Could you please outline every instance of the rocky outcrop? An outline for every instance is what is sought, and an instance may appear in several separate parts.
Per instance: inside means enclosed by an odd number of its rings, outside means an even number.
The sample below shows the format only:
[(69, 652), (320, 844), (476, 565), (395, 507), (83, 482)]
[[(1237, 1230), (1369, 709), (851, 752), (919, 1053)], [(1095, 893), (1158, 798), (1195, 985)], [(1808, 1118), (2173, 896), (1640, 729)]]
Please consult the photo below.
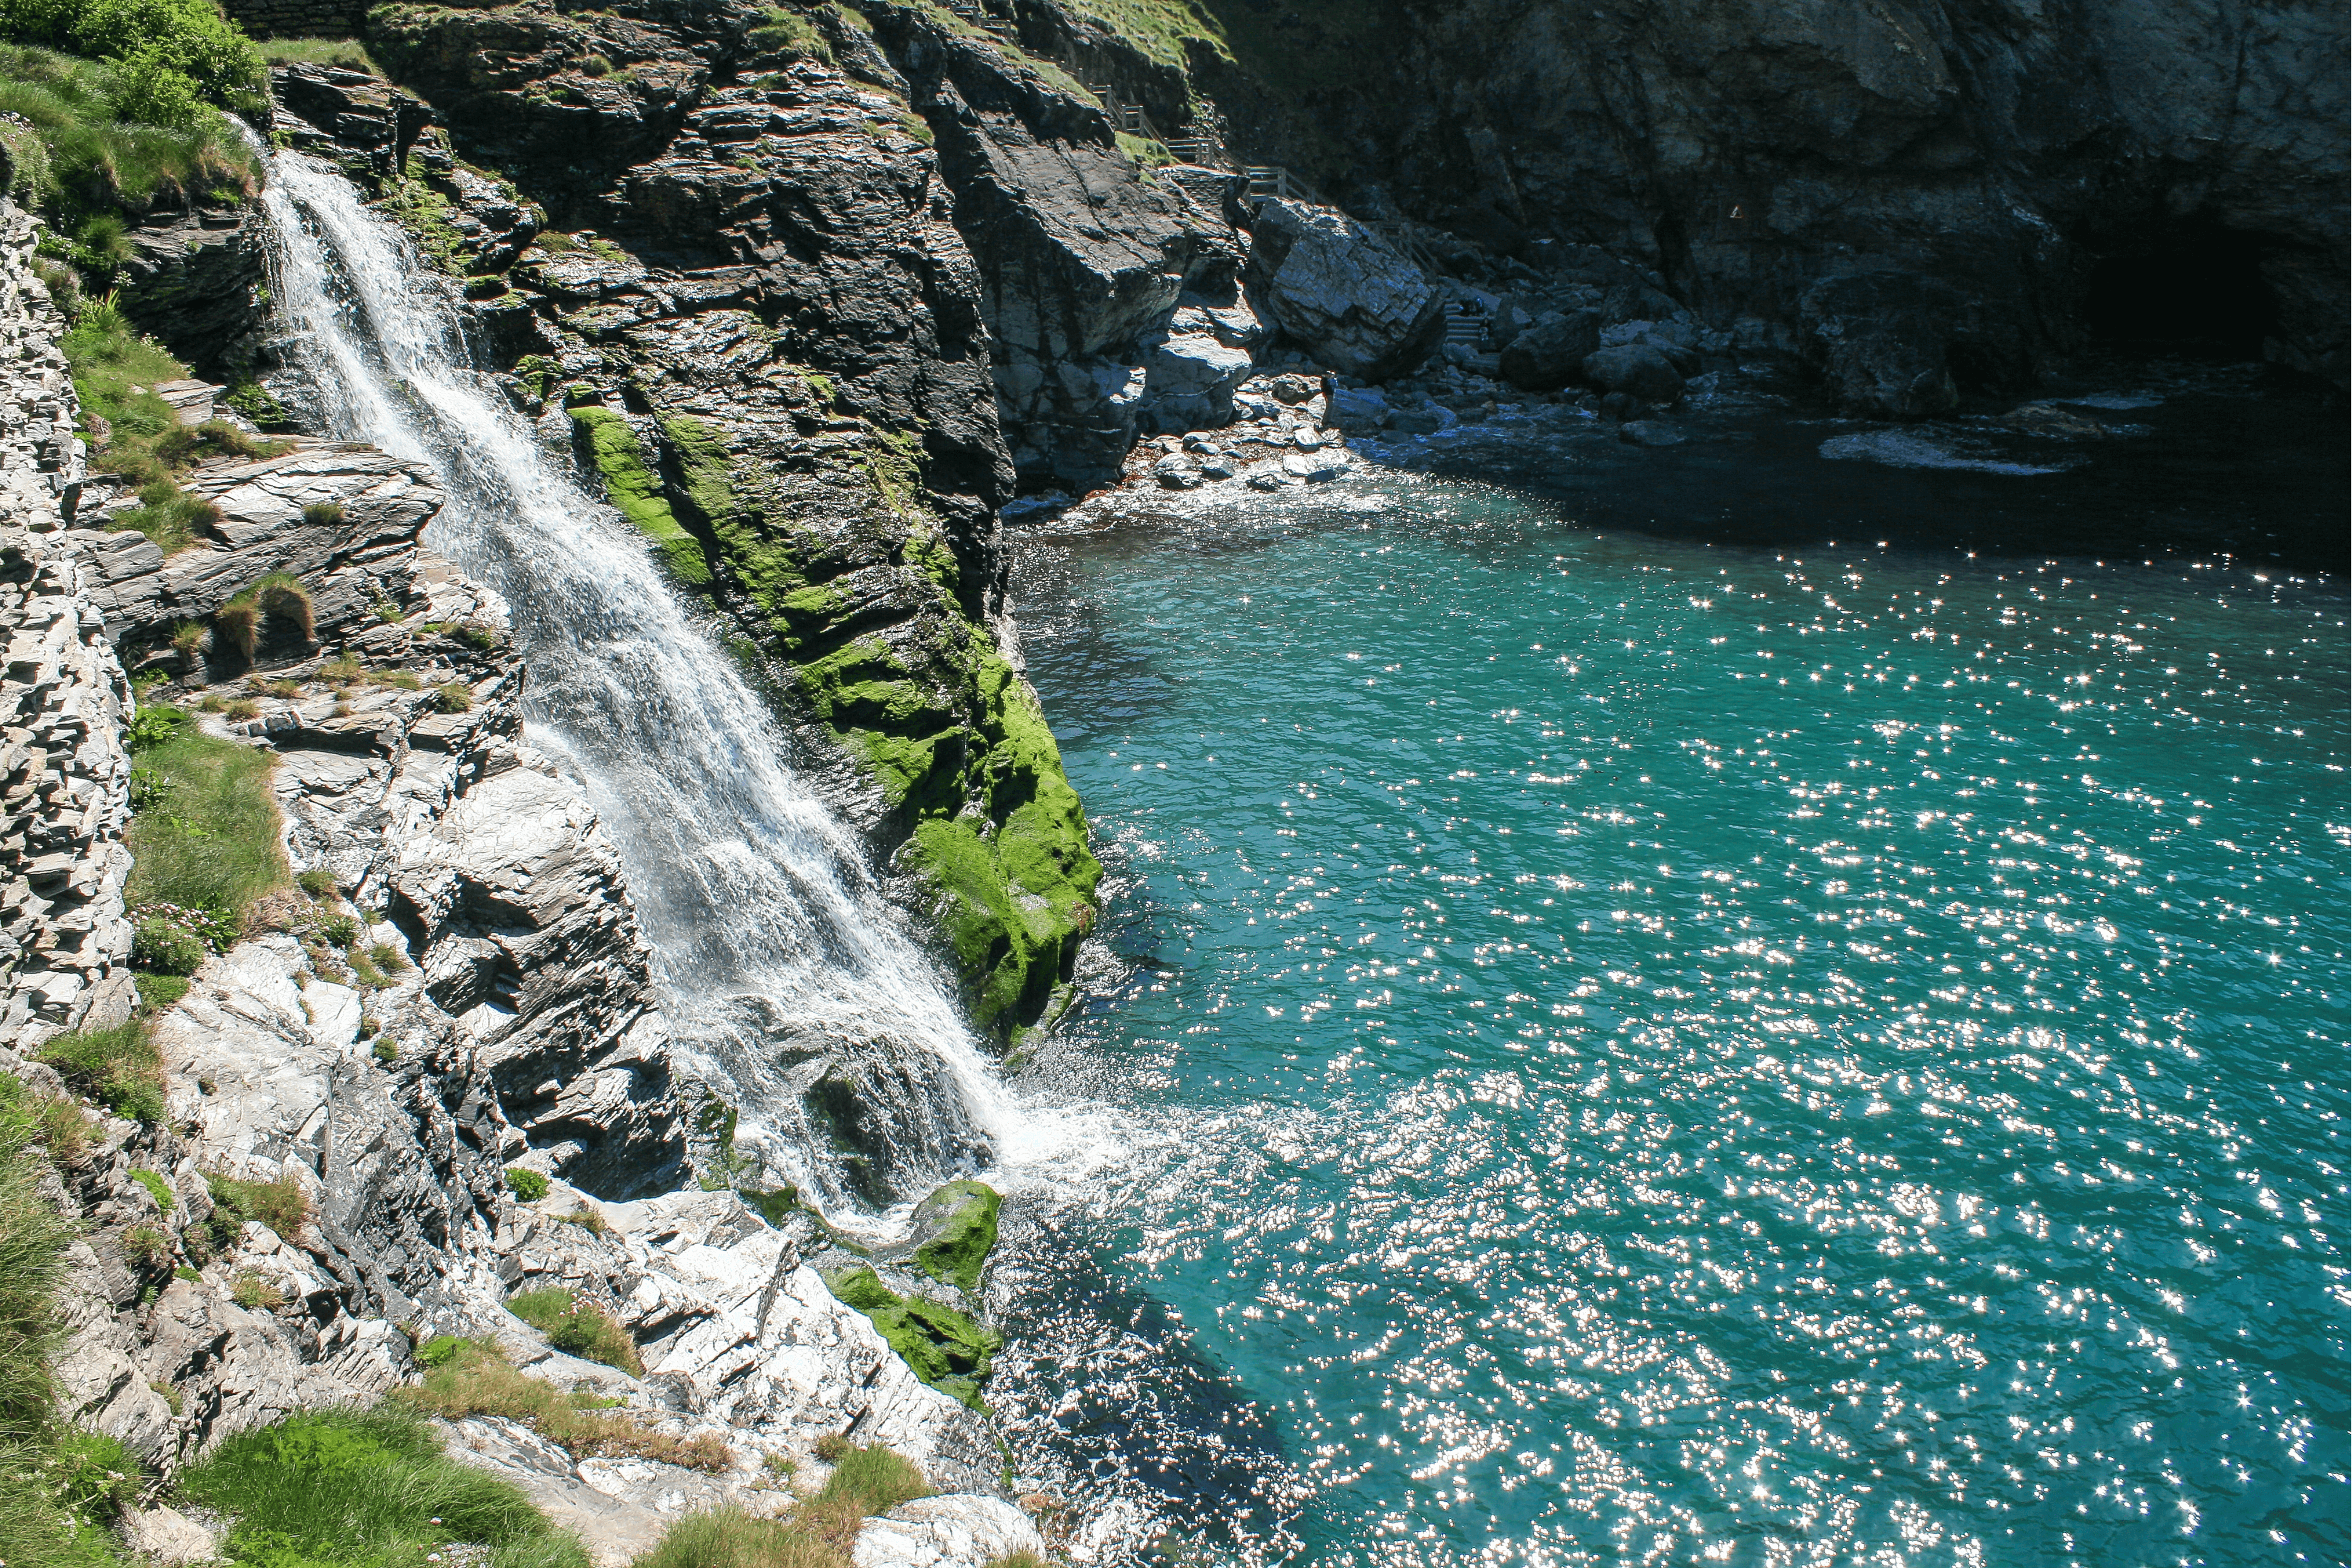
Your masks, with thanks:
[[(181, 623), (205, 622), (231, 599), (271, 573), (289, 572), (303, 580), (310, 602), (315, 639), (390, 652), (407, 644), (414, 632), (381, 631), (389, 610), (394, 626), (432, 601), (417, 536), (445, 499), (427, 471), (371, 447), (297, 440), (281, 455), (260, 462), (215, 462), (197, 468), (183, 487), (215, 507), (219, 519), (191, 547), (170, 556), (141, 532), (105, 528), (111, 516), (138, 509), (139, 498), (117, 482), (91, 486), (71, 539), (89, 566), (92, 596), (117, 645), (134, 658), (169, 643)], [(263, 646), (263, 653), (310, 650)]]
[(247, 340), (262, 322), (267, 294), (257, 228), (250, 204), (194, 204), (181, 212), (157, 212), (126, 234), (130, 254), (116, 274), (116, 300), (127, 318), (142, 331), (173, 342), (178, 355), (205, 373), (226, 374), (250, 357)]
[(1244, 241), (1224, 215), (1224, 189), (1141, 178), (1100, 107), (1060, 73), (993, 38), (959, 30), (932, 11), (879, 5), (871, 11), (876, 41), (935, 141), (940, 176), (954, 194), (953, 221), (978, 270), (990, 361), (1013, 463), (1024, 478), (1086, 490), (1112, 481), (1137, 435), (1223, 422), (1233, 386), (1250, 370), (1249, 350), (1266, 334), (1237, 287)]
[(57, 340), (65, 325), (31, 264), (37, 237), (32, 220), (8, 201), (0, 201), (0, 621), (8, 630), (6, 665), (0, 677), (0, 1042), (26, 1050), (53, 1032), (81, 1024), (107, 1028), (129, 1019), (134, 994), (125, 966), (132, 940), (121, 896), (131, 859), (121, 840), (129, 813), (130, 766), (120, 737), (131, 694), (84, 573), (65, 534), (87, 472), (76, 397)]
[[(768, 39), (749, 10), (623, 22), (494, 9), (389, 14), (380, 26), (391, 51), (469, 155), (511, 176), (511, 190), (465, 169), (438, 129), (419, 133), (412, 162), (427, 176), (389, 189), (385, 204), (463, 268), (485, 338), (515, 364), (517, 402), (570, 432), (576, 451), (686, 586), (709, 596), (771, 666), (815, 755), (846, 762), (843, 800), (914, 904), (936, 917), (978, 1022), (1003, 1036), (1045, 1016), (1068, 978), (1099, 873), (1050, 734), (993, 626), (1003, 607), (993, 507), (1010, 494), (974, 269), (953, 225), (927, 129), (873, 43), (833, 11), (821, 15), (845, 54), (862, 47), (866, 80), (854, 79), (809, 43)], [(583, 27), (642, 79), (553, 105), (520, 48), (552, 49)], [(345, 111), (311, 103), (311, 133), (331, 136)], [(648, 99), (644, 80), (693, 85)], [(285, 98), (281, 120), (310, 99)]]
[(1375, 234), (1337, 210), (1276, 199), (1258, 205), (1253, 223), (1248, 274), (1255, 297), (1286, 332), (1324, 365), (1346, 374), (1374, 381), (1418, 363), (1434, 344), (1443, 322), (1440, 291), (1417, 265)]

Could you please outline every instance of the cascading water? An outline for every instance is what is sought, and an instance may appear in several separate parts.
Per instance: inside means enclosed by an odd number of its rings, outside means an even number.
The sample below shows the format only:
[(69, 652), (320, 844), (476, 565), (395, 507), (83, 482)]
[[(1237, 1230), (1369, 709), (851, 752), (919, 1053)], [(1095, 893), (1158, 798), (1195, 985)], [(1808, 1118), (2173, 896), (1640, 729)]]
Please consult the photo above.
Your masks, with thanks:
[(264, 194), (282, 361), (296, 373), (286, 394), (325, 434), (371, 444), (434, 470), (449, 497), (428, 541), (509, 601), (518, 643), (530, 667), (530, 737), (582, 781), (617, 844), (656, 964), (656, 979), (682, 1064), (740, 1109), (736, 1147), (832, 1206), (885, 1207), (988, 1163), (1006, 1123), (999, 1089), (929, 964), (874, 887), (853, 837), (796, 779), (783, 759), (784, 739), (729, 656), (687, 611), (635, 537), (572, 481), (528, 423), (471, 362), (456, 309), (394, 226), (369, 211), (346, 179), (301, 154), (274, 153)]

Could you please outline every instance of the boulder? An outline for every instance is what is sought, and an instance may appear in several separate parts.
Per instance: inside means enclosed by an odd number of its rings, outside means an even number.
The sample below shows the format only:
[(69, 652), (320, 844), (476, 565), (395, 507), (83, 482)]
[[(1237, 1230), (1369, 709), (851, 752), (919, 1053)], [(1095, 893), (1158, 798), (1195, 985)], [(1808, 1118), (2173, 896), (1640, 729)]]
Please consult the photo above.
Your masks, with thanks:
[(1645, 403), (1668, 404), (1681, 397), (1684, 381), (1665, 355), (1648, 343), (1631, 343), (1601, 349), (1585, 358), (1582, 368), (1586, 381), (1608, 392), (1622, 392)]
[(1823, 374), (1842, 411), (1864, 417), (1917, 420), (1948, 413), (1959, 397), (1948, 363), (1948, 349), (1964, 303), (1955, 290), (1933, 279), (1910, 273), (1878, 272), (1824, 279), (1806, 291), (1800, 303), (1806, 355)]
[(1586, 359), (1600, 350), (1601, 311), (1590, 308), (1564, 314), (1554, 314), (1517, 334), (1500, 354), (1499, 366), (1502, 378), (1523, 392), (1556, 391), (1578, 378)]
[(1143, 410), (1150, 425), (1171, 432), (1221, 425), (1231, 420), (1234, 387), (1251, 372), (1252, 360), (1245, 349), (1231, 346), (1206, 331), (1154, 334), (1143, 340), (1143, 354), (1146, 385)]
[(1367, 380), (1379, 380), (1420, 361), (1435, 344), (1443, 326), (1441, 292), (1416, 265), (1381, 236), (1335, 209), (1295, 202), (1268, 201), (1258, 209), (1246, 275), (1253, 298), (1293, 338), (1307, 347), (1323, 367)]
[(1649, 420), (1632, 420), (1620, 425), (1619, 439), (1628, 444), (1647, 447), (1664, 447), (1682, 444), (1686, 438), (1676, 426), (1662, 421)]

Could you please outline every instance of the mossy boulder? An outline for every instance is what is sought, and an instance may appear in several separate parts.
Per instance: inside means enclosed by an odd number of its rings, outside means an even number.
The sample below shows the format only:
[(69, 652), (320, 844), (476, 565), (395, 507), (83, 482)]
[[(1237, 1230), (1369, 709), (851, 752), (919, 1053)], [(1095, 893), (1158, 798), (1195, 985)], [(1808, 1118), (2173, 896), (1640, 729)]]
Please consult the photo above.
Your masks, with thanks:
[(916, 1266), (935, 1280), (971, 1293), (978, 1290), (982, 1269), (998, 1236), (999, 1195), (985, 1184), (968, 1180), (950, 1183), (936, 1190), (917, 1206), (910, 1219), (914, 1234), (919, 1239), (912, 1255)]
[(920, 1296), (898, 1294), (885, 1284), (871, 1266), (859, 1264), (824, 1270), (823, 1277), (835, 1297), (866, 1315), (886, 1341), (924, 1383), (941, 1390), (973, 1410), (985, 1412), (980, 1386), (992, 1373), (993, 1355), (1003, 1348), (1002, 1335), (957, 1309)]

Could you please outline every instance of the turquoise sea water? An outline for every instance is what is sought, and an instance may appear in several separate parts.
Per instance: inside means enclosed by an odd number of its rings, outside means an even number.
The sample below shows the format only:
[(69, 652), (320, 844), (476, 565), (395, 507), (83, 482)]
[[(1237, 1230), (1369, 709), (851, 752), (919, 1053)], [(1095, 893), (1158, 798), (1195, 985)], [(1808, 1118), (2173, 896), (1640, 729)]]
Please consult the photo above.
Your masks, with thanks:
[(1168, 1559), (1314, 1563), (2239, 1564), (2345, 1561), (2346, 606), (2341, 583), (2249, 566), (2002, 558), (1878, 548), (1738, 549), (1576, 528), (1555, 507), (1472, 486), (1396, 476), (1316, 496), (1085, 515), (1029, 547), (1021, 604), (1031, 666), (1116, 879), (1097, 997), (1024, 1081), (1116, 1110), (1117, 1155), (1027, 1197), (1003, 1290), (1015, 1343), (994, 1389), (1024, 1459), (1080, 1501), (1104, 1557), (1160, 1531)]

